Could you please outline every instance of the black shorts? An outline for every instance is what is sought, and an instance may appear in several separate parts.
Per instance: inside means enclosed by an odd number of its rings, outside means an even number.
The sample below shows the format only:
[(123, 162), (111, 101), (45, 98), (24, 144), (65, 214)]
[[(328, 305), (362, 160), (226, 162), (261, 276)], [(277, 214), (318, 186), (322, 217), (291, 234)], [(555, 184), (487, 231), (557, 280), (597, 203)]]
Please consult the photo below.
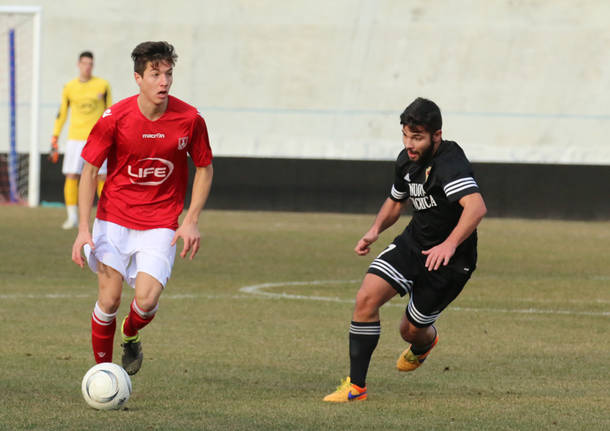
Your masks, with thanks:
[(438, 270), (430, 271), (425, 267), (426, 256), (419, 251), (402, 245), (401, 241), (394, 240), (370, 265), (367, 272), (378, 276), (387, 281), (402, 297), (409, 292), (410, 300), (406, 310), (407, 317), (412, 324), (418, 327), (424, 327), (432, 325), (438, 318), (440, 314), (460, 293), (474, 270), (476, 261), (465, 265), (462, 259), (453, 259), (460, 262), (452, 262), (447, 266), (441, 266)]

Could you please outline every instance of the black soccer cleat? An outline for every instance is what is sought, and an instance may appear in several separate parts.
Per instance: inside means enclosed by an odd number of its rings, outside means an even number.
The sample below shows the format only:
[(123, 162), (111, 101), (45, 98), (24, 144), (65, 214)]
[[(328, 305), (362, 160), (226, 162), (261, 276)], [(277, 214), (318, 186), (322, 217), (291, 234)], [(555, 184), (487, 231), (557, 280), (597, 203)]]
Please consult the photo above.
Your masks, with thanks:
[[(123, 343), (120, 345), (123, 349), (122, 362), (122, 366), (129, 375), (135, 375), (141, 367), (143, 359), (143, 353), (141, 343), (140, 334), (130, 337), (126, 337), (122, 330)], [(123, 322), (122, 328), (123, 328), (126, 318)]]
[(133, 375), (137, 373), (141, 367), (143, 359), (143, 355), (141, 343), (138, 336), (138, 341), (129, 341), (122, 344), (121, 345), (123, 349), (122, 361), (122, 365), (125, 370), (129, 375)]

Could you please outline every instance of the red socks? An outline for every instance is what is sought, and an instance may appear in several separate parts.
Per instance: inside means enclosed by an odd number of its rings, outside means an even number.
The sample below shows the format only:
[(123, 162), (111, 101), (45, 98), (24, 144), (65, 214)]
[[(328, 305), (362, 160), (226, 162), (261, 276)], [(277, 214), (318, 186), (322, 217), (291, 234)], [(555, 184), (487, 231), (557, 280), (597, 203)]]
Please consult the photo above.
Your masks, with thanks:
[[(96, 363), (108, 362), (112, 362), (114, 335), (116, 327), (116, 313), (109, 314), (102, 311), (97, 302), (96, 302), (92, 316), (91, 323), (92, 345), (94, 356)], [(143, 328), (152, 321), (158, 308), (158, 304), (153, 310), (148, 311), (144, 311), (138, 307), (134, 298), (131, 304), (130, 311), (125, 321), (123, 329), (125, 336), (130, 337), (137, 335), (139, 329)]]
[(131, 304), (130, 311), (128, 315), (123, 327), (123, 332), (125, 336), (130, 337), (137, 335), (138, 331), (150, 323), (153, 319), (155, 315), (158, 308), (158, 303), (156, 307), (149, 311), (145, 311), (140, 308), (137, 304), (135, 298)]
[(96, 363), (107, 362), (112, 362), (113, 346), (114, 334), (116, 326), (116, 312), (112, 314), (104, 313), (96, 302), (91, 321), (92, 341), (92, 345), (94, 356)]

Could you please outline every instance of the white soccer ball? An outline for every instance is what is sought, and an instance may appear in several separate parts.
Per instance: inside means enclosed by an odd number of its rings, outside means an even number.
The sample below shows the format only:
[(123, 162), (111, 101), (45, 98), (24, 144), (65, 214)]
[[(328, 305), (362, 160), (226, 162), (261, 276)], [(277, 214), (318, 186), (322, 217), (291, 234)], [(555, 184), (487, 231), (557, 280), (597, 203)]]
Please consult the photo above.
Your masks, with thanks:
[(132, 387), (130, 378), (126, 371), (117, 364), (107, 362), (98, 364), (89, 369), (83, 378), (81, 387), (83, 396), (88, 405), (99, 410), (109, 410), (118, 409), (126, 403), (130, 396), (132, 391)]

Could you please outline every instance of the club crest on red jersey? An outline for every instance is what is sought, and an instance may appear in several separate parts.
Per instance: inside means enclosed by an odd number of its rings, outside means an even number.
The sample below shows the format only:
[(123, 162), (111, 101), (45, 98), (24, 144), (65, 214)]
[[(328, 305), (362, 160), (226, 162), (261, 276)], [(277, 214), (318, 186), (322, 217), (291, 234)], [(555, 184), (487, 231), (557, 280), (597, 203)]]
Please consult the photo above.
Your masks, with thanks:
[(188, 137), (180, 137), (182, 138), (178, 138), (178, 150), (181, 150), (185, 148), (188, 144)]

